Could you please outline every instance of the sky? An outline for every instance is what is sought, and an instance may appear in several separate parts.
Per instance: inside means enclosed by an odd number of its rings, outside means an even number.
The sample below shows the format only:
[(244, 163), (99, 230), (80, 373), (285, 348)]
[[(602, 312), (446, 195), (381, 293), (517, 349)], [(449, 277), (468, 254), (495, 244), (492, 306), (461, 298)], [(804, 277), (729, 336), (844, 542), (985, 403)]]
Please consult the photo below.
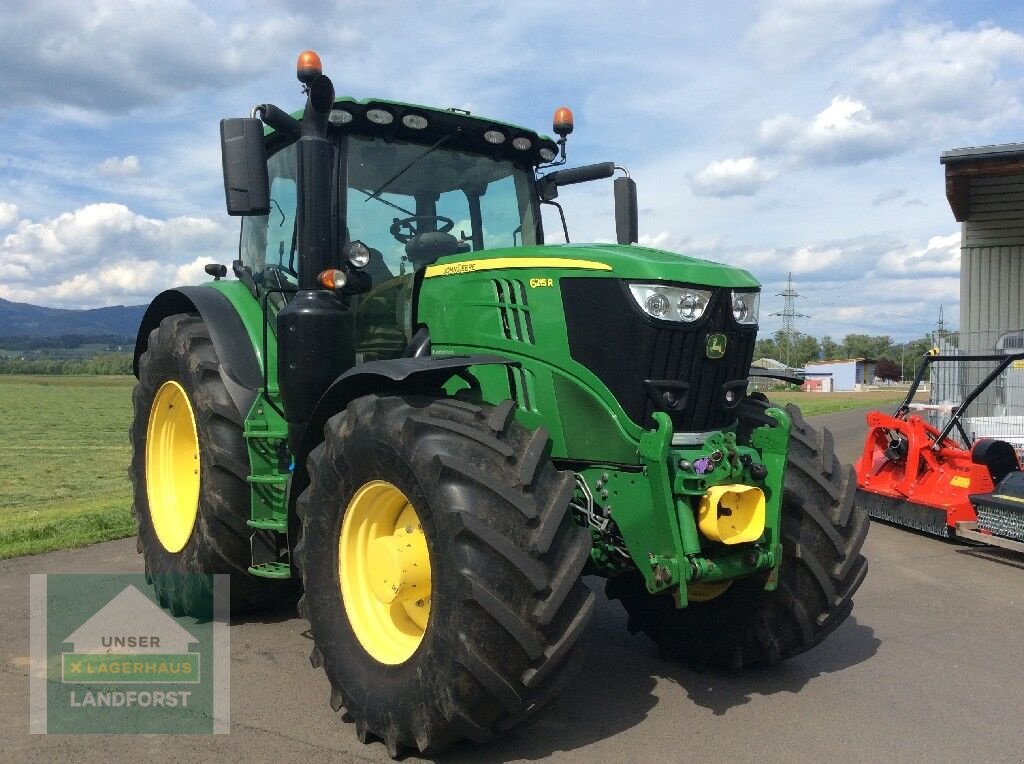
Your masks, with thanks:
[[(610, 160), (627, 168), (639, 187), (641, 243), (746, 268), (763, 283), (762, 332), (778, 330), (788, 273), (799, 295), (797, 329), (811, 335), (886, 334), (901, 342), (934, 329), (941, 305), (947, 327), (957, 325), (959, 312), (959, 227), (946, 203), (940, 153), (951, 148), (1024, 141), (1024, 4), (994, 2), (765, 0), (761, 2), (489, 2), (213, 2), (109, 0), (0, 5), (0, 298), (74, 308), (145, 303), (165, 287), (204, 280), (203, 264), (233, 260), (239, 223), (225, 214), (218, 132), (221, 117), (246, 116), (255, 103), (272, 102), (290, 111), (303, 105), (293, 65), (301, 49), (318, 50), (339, 94), (464, 108), (549, 133), (553, 109), (570, 105), (577, 120), (568, 147), (570, 165)], [(611, 183), (603, 181), (561, 191), (573, 242), (614, 240)]]

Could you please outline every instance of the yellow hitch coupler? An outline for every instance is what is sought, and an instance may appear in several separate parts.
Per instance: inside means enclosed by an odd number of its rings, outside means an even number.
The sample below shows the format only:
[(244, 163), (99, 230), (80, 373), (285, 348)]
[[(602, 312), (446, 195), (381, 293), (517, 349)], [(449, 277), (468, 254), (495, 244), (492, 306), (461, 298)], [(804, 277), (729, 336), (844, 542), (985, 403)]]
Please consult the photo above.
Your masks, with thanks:
[(739, 484), (710, 486), (699, 504), (698, 526), (703, 535), (712, 540), (728, 545), (754, 542), (763, 535), (765, 524), (765, 496), (760, 488)]

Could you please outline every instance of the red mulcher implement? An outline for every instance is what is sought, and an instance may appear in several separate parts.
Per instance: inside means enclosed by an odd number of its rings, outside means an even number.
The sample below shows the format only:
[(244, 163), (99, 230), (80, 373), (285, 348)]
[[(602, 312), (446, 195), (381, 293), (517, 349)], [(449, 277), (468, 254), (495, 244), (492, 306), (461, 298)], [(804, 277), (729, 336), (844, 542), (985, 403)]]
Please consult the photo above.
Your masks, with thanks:
[[(962, 422), (965, 410), (1014, 362), (1024, 360), (1024, 353), (1005, 355), (926, 355), (905, 399), (893, 415), (873, 411), (867, 415), (868, 431), (863, 452), (855, 467), (858, 481), (858, 501), (875, 518), (943, 537), (960, 538), (1024, 552), (1024, 477), (1015, 447), (1003, 440), (970, 437)], [(954, 408), (949, 421), (940, 430), (910, 411), (923, 405), (911, 403), (927, 371), (934, 363), (953, 362), (997, 362), (991, 372)]]

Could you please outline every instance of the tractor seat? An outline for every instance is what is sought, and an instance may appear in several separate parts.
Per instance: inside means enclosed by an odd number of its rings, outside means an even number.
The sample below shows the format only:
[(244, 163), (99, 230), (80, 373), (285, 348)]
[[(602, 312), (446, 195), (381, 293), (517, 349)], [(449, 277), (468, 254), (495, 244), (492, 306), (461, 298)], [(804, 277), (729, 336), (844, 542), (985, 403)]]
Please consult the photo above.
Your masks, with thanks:
[(410, 261), (416, 267), (432, 264), (439, 258), (446, 255), (465, 253), (471, 251), (468, 243), (461, 242), (454, 236), (449, 233), (435, 232), (425, 232), (409, 239), (405, 246), (406, 255)]
[(989, 438), (981, 438), (975, 442), (971, 452), (973, 463), (985, 465), (988, 469), (994, 484), (998, 484), (1008, 474), (1019, 470), (1020, 468), (1016, 452), (1012, 445), (1005, 441)]

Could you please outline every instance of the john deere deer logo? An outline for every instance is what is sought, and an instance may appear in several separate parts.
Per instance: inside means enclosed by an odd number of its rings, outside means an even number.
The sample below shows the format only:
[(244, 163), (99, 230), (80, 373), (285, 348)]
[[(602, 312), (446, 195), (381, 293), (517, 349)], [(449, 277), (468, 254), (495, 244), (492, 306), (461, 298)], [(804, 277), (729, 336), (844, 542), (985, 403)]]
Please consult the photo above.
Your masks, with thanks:
[(708, 336), (706, 348), (706, 356), (710, 359), (718, 359), (723, 357), (725, 353), (727, 344), (727, 339), (725, 335), (720, 333), (715, 333)]

